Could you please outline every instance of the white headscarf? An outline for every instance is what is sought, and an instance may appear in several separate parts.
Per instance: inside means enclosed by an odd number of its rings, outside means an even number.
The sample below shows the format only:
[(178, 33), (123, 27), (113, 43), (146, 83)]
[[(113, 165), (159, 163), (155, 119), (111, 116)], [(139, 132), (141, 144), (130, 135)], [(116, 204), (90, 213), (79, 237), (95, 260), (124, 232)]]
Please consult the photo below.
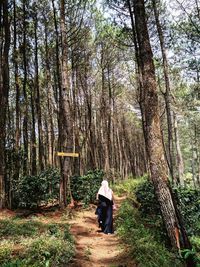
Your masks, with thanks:
[(98, 194), (103, 196), (109, 199), (110, 200), (112, 200), (112, 191), (109, 187), (108, 182), (105, 180), (103, 180), (101, 184), (101, 186), (98, 192)]

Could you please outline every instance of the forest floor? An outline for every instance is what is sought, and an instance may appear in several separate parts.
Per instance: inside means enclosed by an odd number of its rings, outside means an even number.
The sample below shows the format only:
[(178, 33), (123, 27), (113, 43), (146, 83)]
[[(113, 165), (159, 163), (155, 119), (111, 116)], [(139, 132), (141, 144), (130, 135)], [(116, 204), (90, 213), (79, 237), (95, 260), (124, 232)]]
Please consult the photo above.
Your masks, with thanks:
[[(74, 214), (74, 218), (70, 222), (71, 228), (71, 232), (75, 238), (76, 246), (76, 254), (75, 259), (71, 266), (72, 267), (133, 267), (137, 266), (128, 258), (125, 246), (119, 239), (116, 234), (110, 235), (106, 235), (99, 231), (97, 220), (95, 213), (96, 206), (91, 206), (87, 209), (81, 210)], [(115, 201), (118, 209), (124, 198), (117, 197)], [(115, 217), (117, 212), (116, 211), (114, 217)]]
[[(40, 223), (42, 229), (35, 227), (36, 231), (42, 231), (47, 228), (52, 224), (65, 224), (70, 226), (70, 231), (75, 240), (75, 257), (71, 263), (66, 265), (72, 267), (136, 267), (135, 263), (131, 261), (127, 252), (128, 250), (116, 234), (110, 235), (106, 235), (99, 231), (97, 219), (95, 213), (96, 205), (91, 205), (87, 208), (83, 208), (80, 204), (77, 208), (67, 209), (63, 211), (59, 210), (55, 207), (44, 208), (39, 211), (32, 212), (27, 210), (23, 210), (11, 211), (6, 209), (0, 212), (0, 222), (2, 223), (12, 225), (11, 229), (0, 229), (1, 237), (7, 239), (9, 235), (8, 241), (14, 242), (16, 237), (21, 238), (23, 237), (23, 233), (25, 234), (24, 238), (28, 238), (26, 228), (26, 223), (32, 222), (34, 228), (34, 223)], [(118, 210), (124, 199), (123, 197), (116, 197), (116, 205)], [(15, 251), (19, 245), (17, 243), (12, 249)], [(30, 234), (30, 240), (34, 241), (34, 236)], [(114, 211), (114, 223), (117, 212), (118, 211)], [(15, 234), (12, 241), (12, 234), (13, 230)], [(36, 233), (35, 238), (39, 237)], [(24, 224), (23, 228), (19, 226)], [(34, 234), (34, 229), (32, 230)], [(23, 245), (22, 248), (23, 253)]]

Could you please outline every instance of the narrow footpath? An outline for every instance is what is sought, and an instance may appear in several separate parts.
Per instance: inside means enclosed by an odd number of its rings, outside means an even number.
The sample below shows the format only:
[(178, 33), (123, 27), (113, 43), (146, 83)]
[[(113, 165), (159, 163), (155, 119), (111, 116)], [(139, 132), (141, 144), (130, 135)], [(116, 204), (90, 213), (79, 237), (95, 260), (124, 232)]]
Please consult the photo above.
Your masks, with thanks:
[[(136, 267), (136, 265), (127, 258), (125, 249), (124, 245), (120, 241), (116, 234), (110, 235), (106, 235), (97, 231), (99, 230), (95, 213), (95, 205), (86, 210), (82, 210), (77, 212), (74, 218), (70, 222), (71, 228), (71, 232), (75, 238), (76, 246), (76, 255), (74, 261), (70, 267)], [(115, 202), (118, 208), (124, 198), (117, 198)], [(116, 210), (114, 215), (116, 215)]]

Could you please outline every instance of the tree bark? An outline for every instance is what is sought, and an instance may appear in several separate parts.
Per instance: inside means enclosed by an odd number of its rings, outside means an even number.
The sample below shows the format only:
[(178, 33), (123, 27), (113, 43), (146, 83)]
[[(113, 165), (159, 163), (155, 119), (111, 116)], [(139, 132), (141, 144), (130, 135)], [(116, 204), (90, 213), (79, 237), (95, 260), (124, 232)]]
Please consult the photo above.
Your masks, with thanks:
[(178, 179), (176, 180), (179, 180), (181, 186), (184, 186), (184, 164), (182, 155), (180, 145), (179, 135), (178, 130), (178, 125), (176, 115), (174, 112), (174, 128), (175, 140), (176, 152), (176, 156), (178, 172)]
[[(66, 31), (65, 18), (65, 5), (64, 0), (60, 0), (60, 19), (61, 41), (62, 54), (61, 57), (61, 75), (62, 87), (59, 93), (59, 146), (61, 150), (69, 150), (73, 144), (72, 131), (72, 124), (70, 110), (69, 84), (68, 79), (69, 79), (68, 74), (68, 51)], [(64, 157), (64, 159), (61, 158), (61, 169), (60, 192), (60, 200), (59, 198), (60, 207), (63, 208), (66, 206), (67, 202), (66, 200), (67, 194), (70, 195), (70, 189), (69, 187), (70, 183), (71, 165), (71, 161), (69, 157)]]
[(152, 0), (154, 13), (159, 40), (162, 54), (165, 83), (165, 88), (164, 97), (166, 109), (168, 132), (168, 150), (169, 164), (169, 168), (172, 180), (176, 185), (180, 181), (176, 181), (174, 174), (174, 149), (173, 142), (172, 121), (172, 116), (170, 98), (170, 87), (169, 70), (167, 56), (166, 51), (164, 38), (161, 23), (160, 25), (159, 15), (158, 8), (157, 10), (156, 0)]
[(194, 142), (195, 152), (194, 150), (195, 154), (195, 174), (198, 187), (200, 187), (200, 183), (199, 170), (199, 164), (200, 163), (199, 159), (200, 161), (199, 156), (199, 148), (198, 139), (199, 141), (198, 136), (198, 129), (196, 124), (194, 121)]
[(36, 137), (35, 120), (35, 100), (34, 102), (35, 96), (35, 89), (33, 86), (33, 92), (31, 92), (31, 105), (32, 121), (31, 138), (31, 175), (35, 176), (36, 174), (37, 176), (37, 155), (36, 148), (37, 146), (36, 141)]
[[(134, 0), (134, 7), (136, 26), (137, 38), (139, 46), (139, 54), (141, 61), (141, 66), (143, 83), (145, 114), (141, 114), (145, 117), (146, 128), (145, 126), (146, 134), (146, 148), (150, 163), (150, 169), (151, 177), (160, 206), (166, 229), (172, 245), (174, 248), (179, 249), (179, 239), (176, 234), (179, 227), (183, 240), (183, 247), (192, 249), (187, 236), (176, 206), (175, 205), (168, 180), (167, 173), (167, 166), (164, 155), (161, 132), (158, 100), (156, 80), (155, 73), (155, 69), (153, 61), (153, 56), (151, 48), (146, 19), (144, 0)], [(192, 259), (188, 259), (188, 266), (196, 266)]]
[(26, 22), (26, 11), (27, 13), (26, 6), (26, 0), (23, 0), (23, 72), (24, 76), (23, 83), (23, 89), (24, 105), (23, 124), (23, 144), (24, 148), (23, 165), (23, 175), (27, 175), (28, 173), (28, 139), (29, 141), (28, 134), (28, 105), (27, 88), (27, 54), (26, 52), (27, 46), (26, 27), (27, 29)]
[[(145, 146), (147, 146), (147, 139), (146, 132), (147, 132), (145, 128), (146, 126), (145, 110), (144, 97), (143, 83), (142, 74), (142, 64), (139, 53), (138, 41), (137, 38), (136, 27), (134, 18), (134, 14), (132, 6), (132, 1), (135, 1), (133, 0), (127, 0), (128, 8), (131, 21), (132, 33), (133, 37), (133, 41), (135, 50), (136, 66), (136, 70), (138, 87), (138, 101), (140, 108), (142, 116), (142, 122), (143, 134), (144, 138)], [(147, 156), (146, 161), (147, 171), (149, 168), (149, 162), (148, 155), (145, 156)]]
[(46, 129), (47, 129), (48, 151), (48, 164), (49, 166), (53, 166), (54, 164), (54, 145), (55, 141), (54, 126), (54, 121), (53, 117), (54, 109), (55, 104), (53, 98), (53, 90), (52, 85), (51, 72), (49, 58), (50, 57), (48, 43), (48, 35), (47, 22), (46, 24), (47, 19), (44, 14), (45, 28), (45, 55), (46, 71), (47, 91), (47, 99), (48, 107), (47, 122), (46, 120), (47, 125)]
[(37, 114), (38, 137), (39, 151), (39, 158), (38, 156), (39, 162), (39, 167), (40, 171), (44, 170), (44, 155), (43, 138), (42, 123), (41, 104), (41, 99), (40, 94), (41, 96), (39, 83), (38, 64), (38, 38), (37, 33), (38, 23), (37, 10), (35, 10), (34, 19), (34, 29), (35, 47), (35, 79), (34, 86), (36, 89), (36, 97), (35, 101)]
[(15, 166), (15, 170), (14, 179), (18, 181), (20, 168), (19, 155), (20, 129), (20, 107), (19, 103), (20, 99), (20, 95), (19, 76), (18, 60), (17, 41), (17, 28), (16, 9), (16, 1), (14, 0), (13, 5), (13, 9), (14, 15), (13, 13), (14, 21), (14, 34), (14, 54), (13, 59), (14, 63), (15, 79), (16, 97), (16, 121), (15, 140), (15, 149), (16, 157)]
[(0, 4), (0, 23), (2, 28), (0, 32), (2, 33), (1, 37), (4, 41), (1, 45), (2, 57), (0, 57), (0, 105), (1, 109), (0, 124), (0, 209), (5, 207), (6, 205), (5, 181), (5, 150), (6, 128), (6, 121), (8, 104), (9, 86), (9, 62), (8, 60), (10, 44), (10, 28), (9, 21), (8, 6), (8, 2), (7, 0), (3, 0)]

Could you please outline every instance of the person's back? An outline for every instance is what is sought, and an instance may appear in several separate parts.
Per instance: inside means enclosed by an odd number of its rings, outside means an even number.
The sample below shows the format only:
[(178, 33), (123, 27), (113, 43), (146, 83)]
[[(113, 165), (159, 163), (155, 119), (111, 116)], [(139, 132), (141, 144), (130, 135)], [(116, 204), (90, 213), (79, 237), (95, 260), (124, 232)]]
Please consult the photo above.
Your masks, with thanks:
[(99, 202), (96, 214), (98, 215), (99, 226), (100, 226), (102, 230), (105, 234), (109, 234), (113, 233), (113, 193), (111, 189), (109, 187), (108, 182), (104, 180), (102, 183), (97, 195)]
[(113, 205), (113, 200), (111, 200), (102, 195), (101, 196), (99, 193), (98, 198), (101, 202), (104, 202), (108, 205)]

